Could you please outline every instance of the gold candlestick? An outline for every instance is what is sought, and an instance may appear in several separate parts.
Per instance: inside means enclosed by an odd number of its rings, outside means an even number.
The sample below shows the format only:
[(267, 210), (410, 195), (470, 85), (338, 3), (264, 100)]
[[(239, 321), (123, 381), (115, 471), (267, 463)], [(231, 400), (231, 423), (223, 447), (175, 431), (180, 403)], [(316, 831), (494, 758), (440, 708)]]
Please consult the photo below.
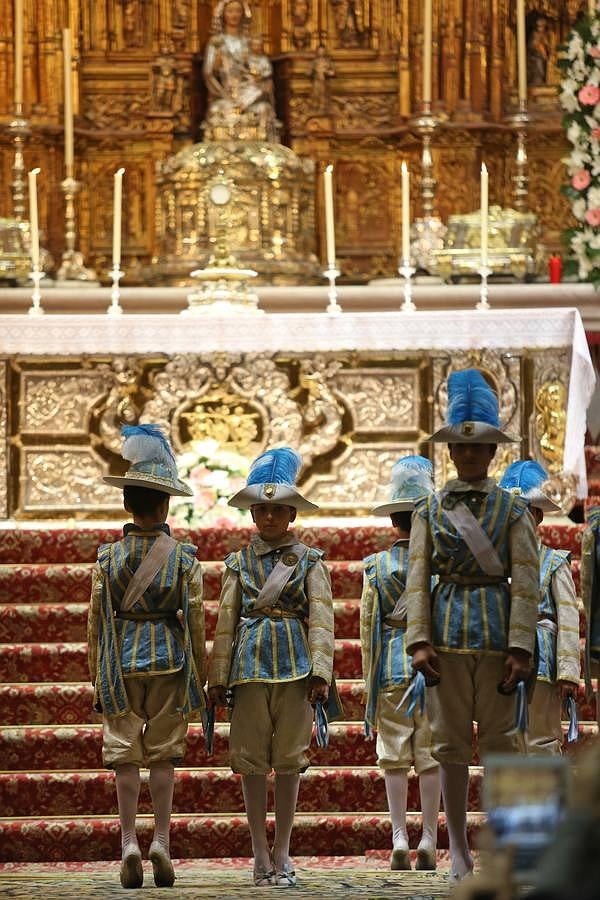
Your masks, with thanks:
[(429, 272), (431, 266), (431, 253), (435, 250), (441, 250), (443, 246), (443, 239), (446, 229), (439, 217), (434, 214), (435, 189), (437, 184), (433, 174), (433, 162), (431, 148), (433, 134), (441, 120), (431, 113), (431, 102), (424, 102), (422, 114), (408, 124), (421, 136), (422, 142), (421, 165), (421, 198), (422, 216), (413, 220), (413, 229), (416, 235), (412, 242), (412, 248), (411, 255), (419, 268)]
[(518, 112), (507, 120), (515, 131), (517, 140), (516, 161), (516, 171), (512, 178), (514, 185), (514, 208), (520, 212), (528, 212), (528, 180), (527, 133), (527, 128), (529, 121), (526, 101), (520, 99)]
[(14, 159), (12, 168), (13, 174), (12, 187), (13, 212), (14, 218), (22, 222), (25, 217), (25, 181), (24, 177), (25, 169), (23, 152), (26, 138), (30, 135), (29, 125), (22, 113), (22, 104), (16, 104), (14, 118), (10, 123), (8, 127), (14, 146)]
[(61, 189), (65, 196), (65, 242), (66, 248), (62, 256), (62, 262), (57, 274), (57, 281), (74, 281), (86, 283), (97, 283), (96, 272), (85, 266), (83, 254), (75, 249), (76, 237), (76, 222), (75, 197), (80, 188), (80, 183), (73, 178), (68, 176), (61, 183)]

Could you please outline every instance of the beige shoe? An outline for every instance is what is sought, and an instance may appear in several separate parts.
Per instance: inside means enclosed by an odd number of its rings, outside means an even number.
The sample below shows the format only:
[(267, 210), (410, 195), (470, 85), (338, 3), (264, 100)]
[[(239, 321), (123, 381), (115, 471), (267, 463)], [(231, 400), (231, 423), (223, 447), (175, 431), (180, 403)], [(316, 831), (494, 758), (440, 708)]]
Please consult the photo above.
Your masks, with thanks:
[(260, 887), (271, 886), (274, 884), (275, 872), (272, 868), (268, 870), (255, 867), (253, 871), (253, 881), (255, 886)]
[(391, 855), (390, 862), (390, 869), (394, 871), (407, 871), (411, 870), (410, 853), (408, 848), (394, 848)]
[(417, 855), (416, 870), (427, 871), (435, 871), (437, 867), (436, 849), (426, 845), (425, 846), (417, 848)]
[(153, 841), (150, 847), (148, 858), (152, 864), (155, 885), (158, 887), (172, 887), (175, 880), (175, 875), (173, 866), (168, 852), (158, 841)]
[(296, 886), (297, 880), (295, 871), (290, 864), (285, 864), (280, 870), (276, 870), (275, 877), (273, 882), (276, 887), (292, 887)]
[(123, 888), (141, 888), (143, 884), (143, 875), (142, 860), (139, 848), (130, 848), (125, 853), (122, 858), (120, 873), (120, 881)]

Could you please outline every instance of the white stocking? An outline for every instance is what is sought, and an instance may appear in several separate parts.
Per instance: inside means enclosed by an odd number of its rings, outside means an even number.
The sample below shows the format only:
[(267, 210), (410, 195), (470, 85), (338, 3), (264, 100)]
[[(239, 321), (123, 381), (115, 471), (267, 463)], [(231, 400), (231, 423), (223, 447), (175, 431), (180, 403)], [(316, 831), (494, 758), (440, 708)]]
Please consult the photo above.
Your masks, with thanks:
[(408, 786), (408, 770), (401, 768), (384, 770), (384, 776), (386, 791), (392, 826), (393, 849), (408, 849), (408, 839), (406, 829), (406, 817)]
[(273, 852), (274, 865), (277, 871), (282, 871), (285, 866), (289, 864), (289, 849), (299, 790), (300, 776), (296, 774), (276, 774), (275, 779), (274, 804), (276, 825)]
[(267, 799), (267, 780), (265, 775), (246, 775), (241, 778), (247, 818), (251, 837), (255, 869), (269, 871), (271, 867), (266, 831)]
[(161, 762), (150, 766), (149, 775), (149, 787), (152, 800), (155, 823), (153, 842), (157, 842), (163, 847), (167, 854), (169, 853), (169, 831), (173, 800), (174, 778), (174, 766), (169, 762)]
[(140, 787), (140, 781), (139, 768), (131, 763), (115, 767), (116, 779), (116, 788), (121, 831), (122, 856), (130, 849), (139, 848), (136, 833), (136, 817)]
[(440, 791), (441, 785), (440, 770), (437, 766), (424, 771), (419, 777), (419, 784), (422, 814), (422, 836), (418, 847), (435, 850), (437, 843), (437, 829), (440, 801)]
[(468, 803), (469, 769), (468, 764), (441, 764), (441, 784), (448, 830), (452, 872), (461, 878), (473, 869), (473, 861), (468, 847), (467, 828), (467, 809)]

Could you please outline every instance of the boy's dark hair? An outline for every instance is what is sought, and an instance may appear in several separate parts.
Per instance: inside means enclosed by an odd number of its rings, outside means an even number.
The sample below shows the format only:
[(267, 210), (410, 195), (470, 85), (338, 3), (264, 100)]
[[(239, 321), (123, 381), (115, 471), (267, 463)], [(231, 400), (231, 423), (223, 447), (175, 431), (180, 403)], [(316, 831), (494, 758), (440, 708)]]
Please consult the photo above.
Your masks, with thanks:
[(152, 515), (169, 495), (165, 492), (140, 486), (132, 485), (126, 485), (123, 489), (124, 502), (127, 508), (135, 515), (143, 517)]
[(400, 511), (391, 514), (391, 520), (394, 527), (399, 528), (404, 531), (409, 532), (411, 529), (412, 511)]

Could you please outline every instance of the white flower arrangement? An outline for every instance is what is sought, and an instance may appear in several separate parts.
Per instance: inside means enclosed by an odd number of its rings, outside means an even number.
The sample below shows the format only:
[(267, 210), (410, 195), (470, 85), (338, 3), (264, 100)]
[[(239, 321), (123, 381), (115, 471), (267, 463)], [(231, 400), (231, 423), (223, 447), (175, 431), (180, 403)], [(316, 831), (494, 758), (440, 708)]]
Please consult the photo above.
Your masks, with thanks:
[(593, 18), (584, 17), (574, 26), (559, 63), (564, 75), (560, 87), (560, 103), (564, 111), (563, 123), (572, 149), (566, 161), (570, 181), (562, 190), (571, 201), (573, 215), (579, 224), (565, 233), (565, 238), (574, 258), (567, 267), (582, 280), (592, 281), (596, 287), (600, 287), (600, 20), (597, 16)]
[(245, 485), (250, 463), (246, 458), (239, 453), (223, 449), (217, 440), (210, 439), (192, 441), (186, 446), (186, 450), (177, 457), (178, 470), (181, 478), (190, 485), (194, 492), (193, 498), (179, 497), (172, 497), (169, 524), (173, 526), (190, 527), (239, 524), (249, 524), (250, 512), (227, 506), (227, 501), (234, 493)]

